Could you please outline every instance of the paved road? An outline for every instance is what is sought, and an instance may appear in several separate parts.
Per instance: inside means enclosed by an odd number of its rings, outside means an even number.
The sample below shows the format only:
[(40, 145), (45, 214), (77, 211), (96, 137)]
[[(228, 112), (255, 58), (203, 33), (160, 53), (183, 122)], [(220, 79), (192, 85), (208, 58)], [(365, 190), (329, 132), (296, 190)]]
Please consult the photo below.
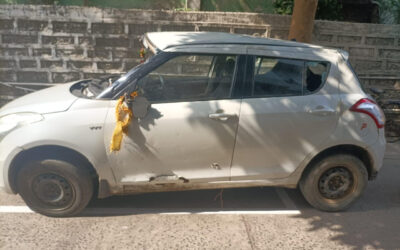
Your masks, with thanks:
[(367, 248), (380, 249), (400, 249), (400, 144), (393, 144), (389, 146), (383, 169), (377, 180), (370, 183), (363, 197), (347, 211), (339, 213), (327, 213), (316, 211), (307, 204), (298, 190), (274, 188), (225, 189), (222, 195), (223, 205), (220, 199), (214, 199), (221, 190), (194, 191), (151, 194), (122, 197), (112, 197), (107, 199), (93, 201), (81, 217), (63, 219), (51, 218), (28, 212), (18, 213), (4, 212), (4, 208), (11, 206), (24, 210), (24, 204), (18, 196), (0, 194), (0, 249), (58, 249), (62, 248), (75, 249), (206, 249), (359, 249)]

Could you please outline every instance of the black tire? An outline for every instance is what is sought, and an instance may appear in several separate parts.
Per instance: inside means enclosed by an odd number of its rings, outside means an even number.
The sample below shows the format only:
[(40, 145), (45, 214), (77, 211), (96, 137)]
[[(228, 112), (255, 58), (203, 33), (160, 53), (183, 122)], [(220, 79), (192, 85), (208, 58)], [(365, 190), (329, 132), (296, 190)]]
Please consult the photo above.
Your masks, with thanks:
[(322, 159), (307, 169), (299, 183), (300, 189), (308, 203), (314, 207), (321, 210), (331, 212), (339, 211), (347, 209), (356, 199), (358, 199), (366, 187), (368, 179), (367, 169), (361, 160), (354, 156), (346, 154), (337, 154)]
[(29, 162), (23, 166), (17, 175), (17, 184), (18, 192), (26, 203), (32, 210), (44, 215), (54, 217), (67, 217), (75, 215), (82, 211), (90, 201), (93, 194), (93, 181), (89, 172), (84, 167), (79, 168), (68, 162), (60, 160), (48, 159)]

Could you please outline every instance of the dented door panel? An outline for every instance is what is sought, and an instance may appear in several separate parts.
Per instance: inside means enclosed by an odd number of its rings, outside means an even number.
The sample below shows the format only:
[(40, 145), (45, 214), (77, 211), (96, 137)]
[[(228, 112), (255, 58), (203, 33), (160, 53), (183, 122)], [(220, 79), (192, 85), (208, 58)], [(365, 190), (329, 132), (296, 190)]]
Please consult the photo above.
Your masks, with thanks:
[[(117, 182), (128, 185), (134, 183), (138, 184), (183, 183), (201, 181), (213, 181), (228, 180), (230, 175), (230, 169), (236, 131), (238, 124), (240, 100), (217, 100), (215, 101), (206, 101), (153, 104), (144, 119), (134, 119), (129, 126), (128, 134), (124, 136), (120, 151), (108, 154), (109, 161), (115, 175)], [(105, 145), (108, 147), (115, 124), (114, 105), (111, 104), (106, 121), (105, 130)]]

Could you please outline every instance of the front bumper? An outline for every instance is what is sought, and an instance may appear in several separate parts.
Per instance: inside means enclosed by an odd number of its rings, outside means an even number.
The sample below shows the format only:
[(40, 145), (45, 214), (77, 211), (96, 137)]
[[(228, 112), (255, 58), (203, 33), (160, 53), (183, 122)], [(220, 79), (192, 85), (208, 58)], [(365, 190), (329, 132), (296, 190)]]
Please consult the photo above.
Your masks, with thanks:
[[(9, 180), (5, 180), (4, 175), (4, 171), (5, 167), (3, 166), (5, 166), (4, 162), (0, 161), (0, 191), (3, 192), (10, 193), (14, 193), (11, 190), (10, 186), (7, 184), (6, 186), (6, 181), (7, 181), (8, 184), (8, 181)], [(8, 171), (7, 172), (8, 174)]]
[(7, 148), (6, 146), (5, 148), (4, 143), (0, 143), (0, 191), (2, 191), (11, 194), (15, 194), (15, 193), (12, 189), (9, 180), (9, 172), (12, 161), (23, 149), (18, 147), (11, 147), (9, 144)]

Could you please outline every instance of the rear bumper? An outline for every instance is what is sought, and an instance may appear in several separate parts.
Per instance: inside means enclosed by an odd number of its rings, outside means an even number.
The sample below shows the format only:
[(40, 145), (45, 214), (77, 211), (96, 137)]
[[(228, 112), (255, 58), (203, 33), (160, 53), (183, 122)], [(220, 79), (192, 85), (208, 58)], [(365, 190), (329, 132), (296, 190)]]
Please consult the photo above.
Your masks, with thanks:
[(369, 180), (371, 181), (376, 179), (378, 175), (378, 171), (372, 171), (368, 179)]
[(368, 151), (369, 151), (372, 158), (372, 168), (370, 173), (369, 180), (375, 180), (377, 176), (379, 171), (383, 165), (386, 147), (386, 140), (384, 134), (384, 129), (380, 129), (379, 132), (379, 137), (377, 141), (373, 144), (368, 146)]

